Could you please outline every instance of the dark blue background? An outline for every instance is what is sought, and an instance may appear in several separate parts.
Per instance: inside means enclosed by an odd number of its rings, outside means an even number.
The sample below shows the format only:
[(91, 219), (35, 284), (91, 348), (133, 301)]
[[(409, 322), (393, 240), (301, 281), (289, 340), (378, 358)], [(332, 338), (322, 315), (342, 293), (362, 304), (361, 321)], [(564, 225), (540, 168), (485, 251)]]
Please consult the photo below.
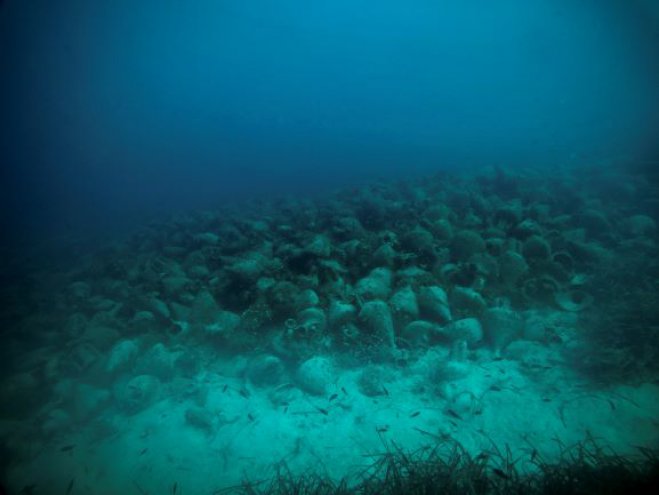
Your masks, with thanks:
[(139, 222), (156, 213), (205, 207), (243, 197), (312, 192), (375, 177), (423, 174), (439, 168), (497, 164), (515, 165), (609, 163), (652, 158), (659, 113), (659, 43), (655, 2), (598, 0), (272, 0), (138, 0), (6, 0), (0, 8), (2, 211), (3, 226), (11, 235), (107, 231)]

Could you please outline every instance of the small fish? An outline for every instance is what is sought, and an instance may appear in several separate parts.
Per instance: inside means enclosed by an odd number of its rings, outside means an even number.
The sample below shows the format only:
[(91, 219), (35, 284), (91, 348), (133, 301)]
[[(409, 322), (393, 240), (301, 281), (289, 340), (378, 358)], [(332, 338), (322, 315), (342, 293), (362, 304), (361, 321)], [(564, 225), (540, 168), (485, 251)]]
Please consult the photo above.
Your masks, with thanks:
[(239, 392), (241, 396), (242, 396), (247, 399), (248, 398), (252, 395), (250, 393), (245, 387), (241, 388)]
[(178, 483), (176, 482), (175, 481), (172, 487), (172, 494), (175, 495), (177, 493), (178, 487)]
[(510, 479), (510, 476), (500, 469), (496, 468), (493, 468), (493, 473), (497, 475), (499, 477), (503, 479), (508, 480)]
[(69, 483), (66, 491), (66, 495), (70, 495), (72, 491), (74, 486), (75, 478), (72, 478)]
[(457, 419), (462, 419), (460, 415), (452, 409), (447, 409), (446, 412), (451, 416)]
[(326, 416), (329, 414), (329, 411), (326, 409), (320, 407), (316, 407), (317, 410), (322, 414)]
[(500, 386), (496, 385), (492, 385), (490, 388), (490, 390), (495, 391), (500, 391), (503, 389)]
[(338, 396), (339, 395), (335, 393), (333, 394), (329, 397), (328, 401), (331, 402), (337, 398)]
[(388, 390), (387, 389), (384, 385), (382, 385), (382, 389), (385, 395), (388, 396), (390, 395)]
[(228, 389), (228, 384), (225, 384), (222, 389), (222, 392), (225, 393), (226, 393), (226, 392)]
[(347, 396), (348, 394), (345, 388), (346, 387), (341, 387), (341, 391)]
[(376, 427), (376, 432), (379, 433), (384, 433), (388, 431), (389, 429), (389, 425), (382, 425), (384, 426), (380, 426)]
[(412, 418), (416, 417), (420, 415), (420, 411), (414, 411), (416, 412), (411, 413), (409, 417)]
[(254, 422), (256, 418), (255, 417), (252, 413), (248, 413), (247, 418), (248, 416), (248, 419), (252, 422)]
[(66, 445), (60, 448), (60, 451), (63, 452), (71, 452), (75, 448), (75, 444), (69, 444), (71, 445)]
[(148, 448), (144, 448), (139, 452), (139, 456), (141, 456), (145, 454), (148, 450)]

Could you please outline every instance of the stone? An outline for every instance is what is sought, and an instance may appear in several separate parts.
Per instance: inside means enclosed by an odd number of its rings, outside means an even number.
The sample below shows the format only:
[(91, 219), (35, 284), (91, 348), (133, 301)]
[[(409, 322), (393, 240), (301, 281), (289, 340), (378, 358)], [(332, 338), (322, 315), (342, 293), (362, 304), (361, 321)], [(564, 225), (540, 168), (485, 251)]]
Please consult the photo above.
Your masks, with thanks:
[(483, 329), (479, 320), (475, 318), (466, 318), (453, 321), (447, 328), (446, 332), (453, 341), (458, 340), (464, 340), (470, 348), (472, 348), (479, 344), (483, 339)]
[(349, 303), (335, 299), (330, 302), (328, 319), (330, 327), (334, 329), (338, 329), (354, 320), (356, 316), (356, 310), (355, 306)]
[(426, 286), (419, 289), (418, 299), (421, 315), (432, 321), (440, 323), (446, 323), (452, 320), (451, 312), (448, 301), (448, 297), (444, 289), (438, 286)]
[(523, 256), (516, 252), (508, 250), (508, 251), (503, 252), (499, 258), (499, 275), (502, 282), (509, 287), (514, 287), (526, 274), (529, 268)]
[(139, 352), (139, 346), (135, 340), (122, 340), (115, 345), (111, 350), (106, 363), (105, 368), (107, 372), (112, 374), (130, 369), (136, 358)]
[(484, 334), (491, 347), (494, 351), (496, 356), (500, 356), (501, 351), (509, 344), (522, 336), (524, 323), (522, 317), (516, 312), (511, 309), (500, 307), (492, 308), (485, 311), (482, 317)]
[(357, 383), (360, 392), (369, 397), (385, 396), (387, 392), (384, 384), (390, 376), (382, 366), (370, 365), (363, 369), (359, 376)]
[(246, 372), (246, 376), (251, 383), (258, 387), (263, 387), (274, 386), (280, 384), (284, 381), (286, 373), (285, 367), (281, 359), (273, 355), (263, 354), (252, 359), (248, 364)]
[(466, 261), (475, 254), (485, 252), (486, 246), (484, 239), (477, 232), (470, 230), (462, 230), (455, 234), (451, 243), (451, 255), (453, 260), (460, 261)]
[(391, 287), (393, 275), (390, 269), (382, 267), (373, 269), (368, 276), (359, 280), (356, 285), (355, 290), (356, 295), (366, 301), (377, 299), (387, 299), (391, 291)]
[(475, 315), (480, 315), (486, 308), (486, 303), (483, 297), (478, 292), (471, 288), (456, 286), (451, 292), (451, 308), (464, 314)]
[(295, 375), (296, 382), (302, 389), (311, 394), (319, 396), (326, 395), (330, 385), (335, 382), (335, 374), (333, 365), (329, 358), (321, 356), (315, 356), (305, 361), (299, 366)]
[(118, 384), (115, 388), (114, 395), (119, 407), (130, 414), (134, 414), (145, 409), (153, 403), (158, 398), (160, 391), (160, 382), (157, 377), (144, 374), (136, 376), (125, 382)]
[(364, 304), (359, 314), (359, 320), (366, 328), (368, 334), (375, 337), (386, 346), (391, 348), (395, 348), (395, 336), (393, 320), (390, 309), (386, 303), (382, 301), (377, 300), (375, 301), (370, 301)]
[(419, 314), (419, 308), (416, 295), (410, 286), (405, 287), (400, 289), (393, 294), (389, 301), (389, 304), (394, 318), (399, 326), (399, 327), (412, 321), (418, 318)]

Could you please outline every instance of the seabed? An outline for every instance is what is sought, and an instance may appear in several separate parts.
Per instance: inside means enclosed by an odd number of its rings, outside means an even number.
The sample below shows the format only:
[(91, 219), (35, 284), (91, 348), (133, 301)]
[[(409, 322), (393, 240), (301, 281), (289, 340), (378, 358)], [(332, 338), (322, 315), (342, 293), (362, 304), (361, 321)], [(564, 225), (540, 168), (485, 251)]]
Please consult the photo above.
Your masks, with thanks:
[[(658, 186), (644, 174), (625, 169), (554, 168), (514, 172), (499, 168), (397, 181), (379, 181), (318, 196), (252, 201), (155, 220), (122, 239), (77, 249), (74, 259), (56, 260), (38, 245), (13, 256), (2, 285), (4, 342), (2, 352), (0, 474), (9, 494), (210, 494), (469, 493), (640, 493), (659, 484), (659, 325)], [(71, 252), (79, 239), (67, 239)]]

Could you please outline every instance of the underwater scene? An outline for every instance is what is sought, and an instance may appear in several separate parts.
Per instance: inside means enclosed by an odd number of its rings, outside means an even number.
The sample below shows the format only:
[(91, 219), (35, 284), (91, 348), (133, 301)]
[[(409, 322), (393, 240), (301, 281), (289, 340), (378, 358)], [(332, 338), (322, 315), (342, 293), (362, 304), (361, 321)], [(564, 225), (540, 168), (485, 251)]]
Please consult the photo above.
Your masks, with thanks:
[(658, 1), (384, 0), (178, 1), (6, 0), (0, 4), (1, 137), (0, 392), (0, 495), (445, 494), (656, 493), (659, 479), (659, 7)]

